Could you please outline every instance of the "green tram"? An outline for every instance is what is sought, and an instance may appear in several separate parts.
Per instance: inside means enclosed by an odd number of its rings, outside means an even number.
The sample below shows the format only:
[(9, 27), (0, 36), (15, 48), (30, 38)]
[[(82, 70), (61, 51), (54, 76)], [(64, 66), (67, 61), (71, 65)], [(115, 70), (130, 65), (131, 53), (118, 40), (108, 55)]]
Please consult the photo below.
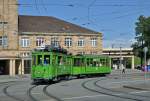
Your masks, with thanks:
[(111, 73), (110, 60), (110, 58), (106, 56), (98, 55), (73, 55), (67, 54), (67, 52), (62, 49), (58, 48), (59, 49), (54, 48), (56, 49), (43, 50), (33, 51), (32, 54), (32, 64), (31, 73), (31, 77), (35, 82), (40, 80), (49, 81), (57, 81), (61, 79), (66, 79), (72, 76), (75, 76), (80, 77), (84, 75), (84, 76), (95, 75), (107, 74)]

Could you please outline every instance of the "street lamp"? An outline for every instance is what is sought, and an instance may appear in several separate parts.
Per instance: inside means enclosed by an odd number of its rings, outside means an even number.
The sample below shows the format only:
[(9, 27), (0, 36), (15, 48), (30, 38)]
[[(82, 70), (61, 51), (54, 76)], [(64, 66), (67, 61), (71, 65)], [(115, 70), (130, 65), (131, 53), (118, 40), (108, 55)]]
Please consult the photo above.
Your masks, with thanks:
[(146, 54), (148, 52), (148, 48), (146, 47), (145, 46), (143, 50), (144, 52), (144, 60), (145, 64), (144, 65), (144, 70), (145, 74), (144, 77), (146, 80), (146, 73), (147, 67)]
[(122, 48), (120, 43), (120, 69), (122, 69)]

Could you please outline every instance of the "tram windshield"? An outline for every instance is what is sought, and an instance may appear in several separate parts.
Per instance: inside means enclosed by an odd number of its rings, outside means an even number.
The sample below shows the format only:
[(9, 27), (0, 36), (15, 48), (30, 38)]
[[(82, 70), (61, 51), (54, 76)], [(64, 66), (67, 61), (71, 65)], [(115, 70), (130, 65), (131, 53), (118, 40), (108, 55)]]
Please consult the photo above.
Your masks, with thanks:
[(44, 65), (46, 65), (50, 64), (50, 55), (44, 55)]
[(38, 55), (37, 58), (38, 62), (37, 60), (37, 65), (42, 65), (42, 55)]

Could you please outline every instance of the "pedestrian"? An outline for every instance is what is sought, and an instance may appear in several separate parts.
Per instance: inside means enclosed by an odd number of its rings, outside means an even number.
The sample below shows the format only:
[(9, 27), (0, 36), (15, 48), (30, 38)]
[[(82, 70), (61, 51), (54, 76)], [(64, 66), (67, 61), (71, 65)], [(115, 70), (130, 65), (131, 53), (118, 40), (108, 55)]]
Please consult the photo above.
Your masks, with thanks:
[(126, 67), (122, 66), (122, 74), (125, 74), (125, 68)]
[(2, 75), (4, 71), (4, 69), (1, 65), (0, 70), (0, 75)]

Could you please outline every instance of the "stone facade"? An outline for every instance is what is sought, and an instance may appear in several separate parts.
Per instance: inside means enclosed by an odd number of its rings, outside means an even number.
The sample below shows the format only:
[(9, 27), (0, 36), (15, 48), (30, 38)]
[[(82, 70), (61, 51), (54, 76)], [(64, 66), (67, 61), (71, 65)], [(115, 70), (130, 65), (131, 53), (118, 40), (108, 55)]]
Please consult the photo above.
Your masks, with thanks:
[[(52, 39), (53, 38), (58, 38), (59, 45), (64, 48), (68, 50), (70, 53), (75, 54), (83, 53), (84, 54), (101, 54), (102, 52), (102, 40), (101, 33), (99, 34), (86, 34), (86, 35), (84, 34), (79, 36), (75, 34), (77, 33), (72, 33), (72, 35), (67, 35), (64, 33), (60, 33), (60, 35), (56, 35), (53, 33), (49, 33), (48, 35), (38, 34), (29, 34), (31, 35), (25, 34), (20, 34), (19, 37), (20, 42), (22, 38), (27, 38), (29, 39), (29, 43), (31, 43), (26, 47), (22, 47), (20, 43), (19, 48), (19, 50), (22, 51), (30, 51), (36, 48), (37, 48), (36, 43), (38, 37), (44, 38), (42, 39), (44, 40), (46, 45), (51, 45)], [(72, 38), (72, 46), (65, 46), (65, 38)], [(97, 43), (96, 47), (93, 47), (92, 45), (91, 38), (96, 38), (96, 45)], [(79, 39), (80, 39), (82, 38), (84, 42), (83, 41), (84, 45), (83, 46), (79, 46), (78, 43)]]
[(0, 0), (0, 69), (2, 72), (6, 72), (3, 74), (7, 74), (14, 75), (16, 71), (15, 70), (16, 66), (16, 62), (18, 59), (18, 9), (17, 2), (19, 1), (15, 0)]
[(17, 4), (17, 0), (0, 0), (0, 37), (4, 37), (2, 38), (4, 39), (7, 41), (4, 45), (4, 41), (2, 46), (1, 44), (0, 46), (0, 50), (17, 50), (18, 48), (18, 6), (15, 4)]

